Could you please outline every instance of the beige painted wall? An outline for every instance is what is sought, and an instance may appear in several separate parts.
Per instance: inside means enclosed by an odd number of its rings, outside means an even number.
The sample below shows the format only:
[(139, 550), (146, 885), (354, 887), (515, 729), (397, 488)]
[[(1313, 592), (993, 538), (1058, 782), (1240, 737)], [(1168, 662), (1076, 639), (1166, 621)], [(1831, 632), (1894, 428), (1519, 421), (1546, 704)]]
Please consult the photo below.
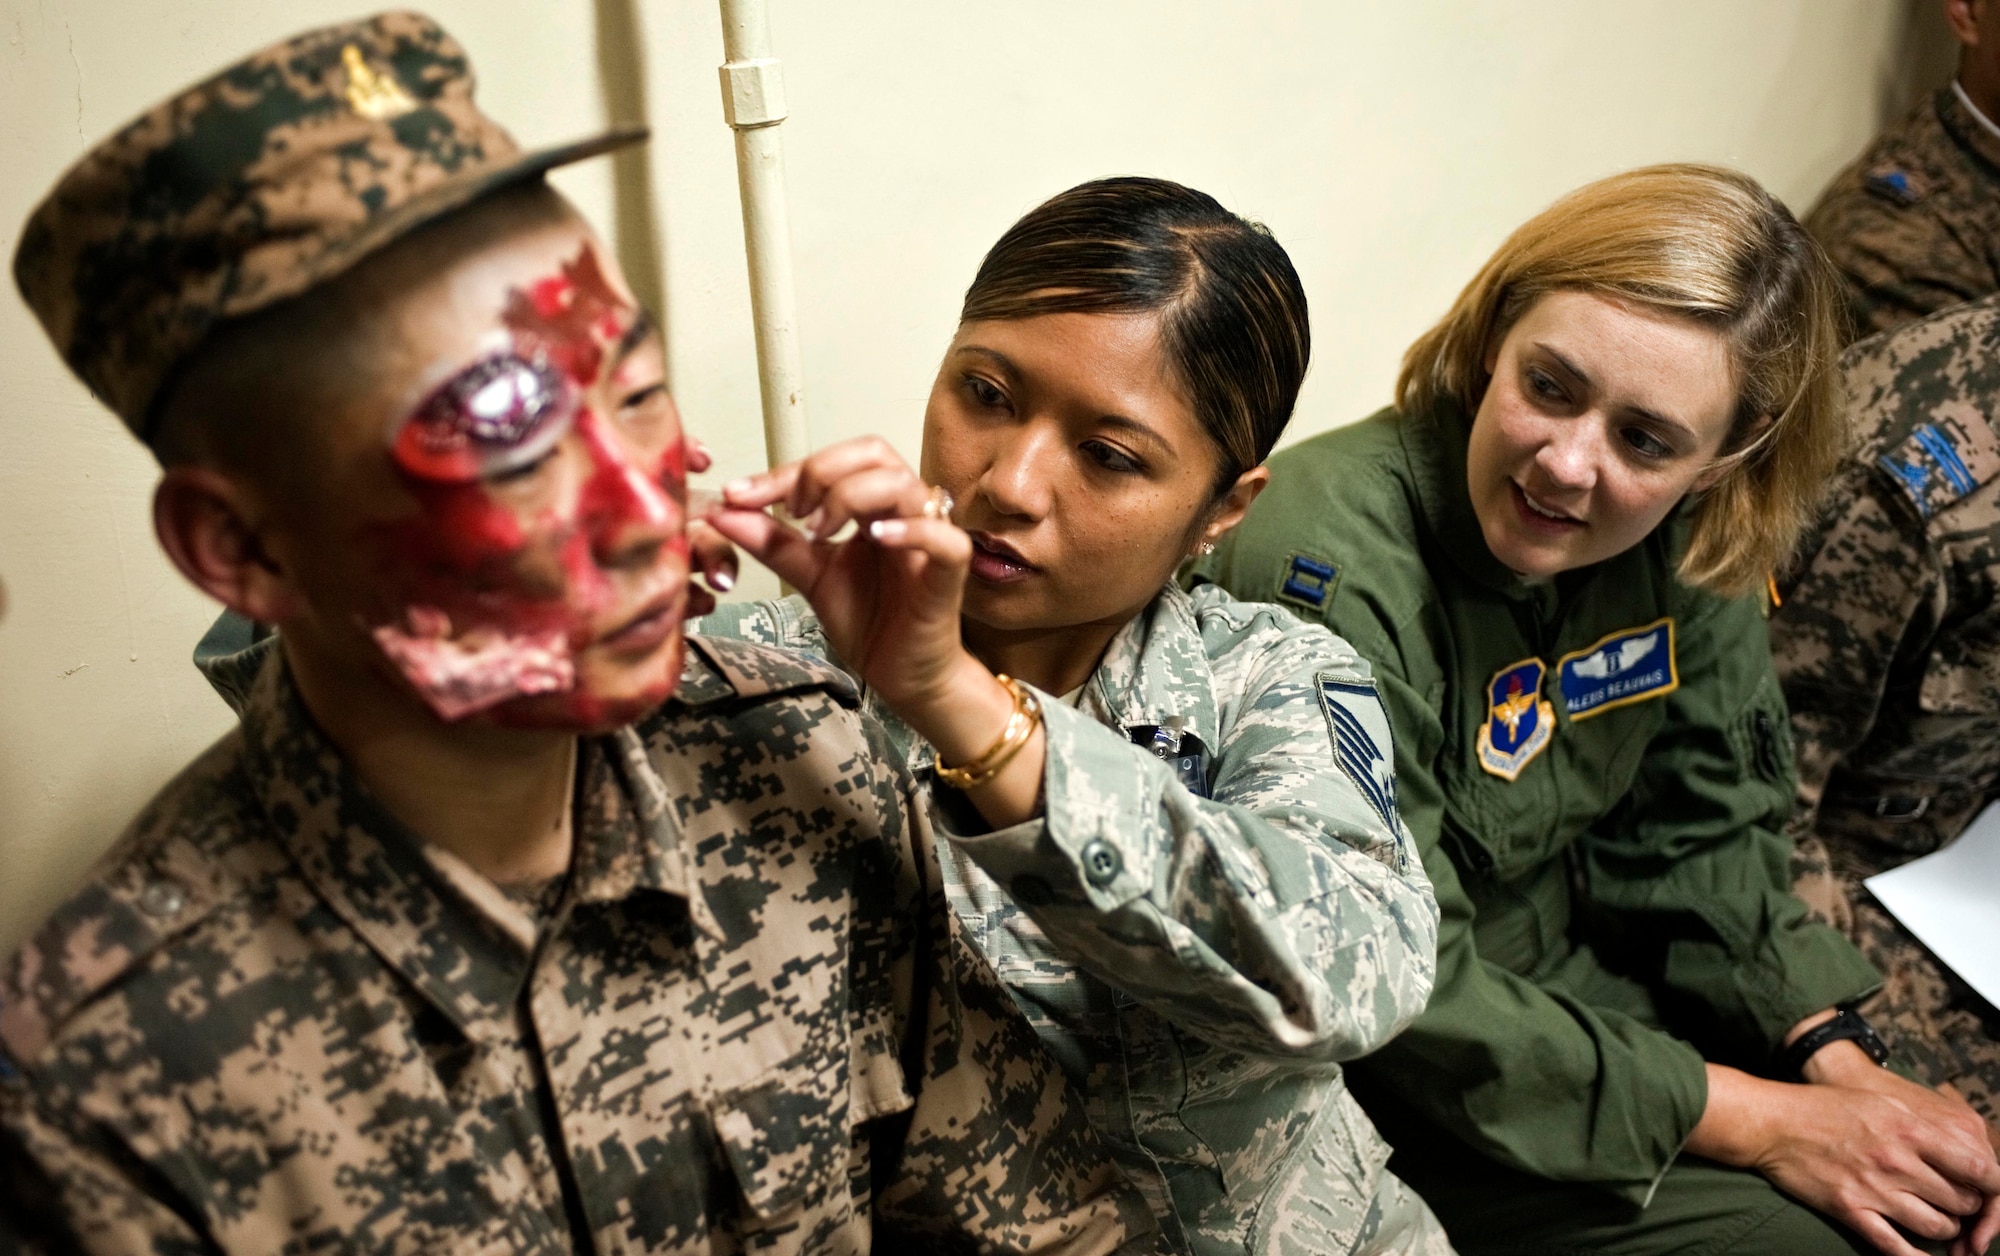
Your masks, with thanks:
[[(1936, 0), (1091, 0), (771, 0), (795, 118), (787, 126), (809, 407), (818, 441), (879, 430), (914, 456), (922, 402), (962, 291), (982, 251), (1017, 214), (1067, 184), (1107, 173), (1155, 173), (1191, 183), (1270, 225), (1294, 255), (1313, 302), (1317, 354), (1293, 435), (1357, 419), (1385, 400), (1398, 356), (1512, 225), (1570, 186), (1618, 168), (1670, 158), (1734, 162), (1801, 207), (1911, 90), (1939, 76)], [(59, 897), (151, 793), (230, 722), (185, 660), (213, 610), (158, 557), (148, 520), (151, 461), (62, 369), (9, 286), (0, 301), (0, 949), (9, 946)], [(618, 196), (606, 165), (567, 173), (561, 181), (600, 223), (624, 222), (623, 255), (662, 258), (674, 385), (690, 423), (734, 474), (759, 464), (761, 448), (732, 156), (718, 101), (719, 26), (713, 0), (431, 0), (430, 9), (472, 49), (486, 106), (530, 143), (569, 138), (652, 104), (651, 205), (641, 169)], [(0, 0), (0, 250), (10, 257), (25, 212), (81, 149), (180, 84), (294, 29), (356, 13), (327, 0)]]

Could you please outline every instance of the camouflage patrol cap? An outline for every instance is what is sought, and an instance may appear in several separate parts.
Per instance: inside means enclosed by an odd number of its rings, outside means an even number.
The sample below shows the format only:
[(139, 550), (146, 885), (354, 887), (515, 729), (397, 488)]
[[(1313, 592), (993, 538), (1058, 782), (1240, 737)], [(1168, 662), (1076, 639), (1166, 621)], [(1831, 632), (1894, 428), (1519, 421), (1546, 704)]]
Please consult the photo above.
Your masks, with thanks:
[(302, 34), (255, 54), (163, 103), (103, 141), (68, 171), (30, 216), (14, 259), (14, 279), (70, 368), (144, 440), (153, 438), (157, 409), (176, 370), (220, 323), (272, 306), (333, 277), (412, 230), (507, 184), (646, 138), (643, 127), (620, 130), (529, 154), (473, 103), (473, 71), (463, 48), (434, 21), (415, 13), (388, 13)]

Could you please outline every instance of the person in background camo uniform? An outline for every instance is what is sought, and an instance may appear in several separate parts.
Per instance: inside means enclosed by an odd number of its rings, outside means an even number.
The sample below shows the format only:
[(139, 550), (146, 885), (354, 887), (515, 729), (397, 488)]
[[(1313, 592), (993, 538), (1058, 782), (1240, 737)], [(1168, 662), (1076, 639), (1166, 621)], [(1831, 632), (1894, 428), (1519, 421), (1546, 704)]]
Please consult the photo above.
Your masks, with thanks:
[(1891, 1046), (1931, 1085), (1951, 1084), (1979, 1110), (2000, 1140), (2000, 1013), (1955, 977), (1866, 893), (1861, 880), (1951, 843), (1991, 799), (2000, 776), (2000, 438), (1989, 417), (2000, 400), (2000, 297), (1995, 295), (1857, 344), (1843, 361), (1847, 408), (1861, 443), (1839, 472), (1819, 524), (1806, 538), (1769, 626), (1797, 746), (1799, 805), (1793, 817), (1795, 890), (1823, 917), (1847, 933), (1885, 975), (1885, 987), (1865, 1006)]
[(1921, 103), (1905, 120), (1883, 134), (1833, 181), (1805, 222), (1846, 279), (1856, 339), (2000, 290), (2000, 0), (1942, 0), (1943, 15), (1962, 47), (1955, 81)]
[(256, 55), (155, 109), (99, 146), (65, 177), (28, 223), (14, 266), (23, 294), (73, 368), (162, 459), (155, 520), (170, 557), (201, 588), (281, 636), (215, 667), (244, 721), (155, 798), (83, 887), (0, 970), (0, 1250), (121, 1252), (574, 1252), (1153, 1251), (1152, 1218), (1095, 1141), (1081, 1104), (989, 968), (955, 933), (916, 789), (837, 670), (744, 643), (683, 641), (689, 594), (682, 440), (658, 334), (586, 224), (539, 176), (548, 167), (642, 138), (631, 132), (528, 155), (474, 107), (464, 52), (428, 18), (394, 13), (306, 34)]

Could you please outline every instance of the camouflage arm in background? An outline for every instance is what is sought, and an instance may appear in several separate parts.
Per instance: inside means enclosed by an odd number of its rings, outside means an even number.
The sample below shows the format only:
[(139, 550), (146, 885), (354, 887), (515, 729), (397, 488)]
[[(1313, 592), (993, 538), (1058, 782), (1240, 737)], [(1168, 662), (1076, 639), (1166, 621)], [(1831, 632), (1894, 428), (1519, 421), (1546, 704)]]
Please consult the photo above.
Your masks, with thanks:
[(1797, 805), (1787, 829), (1794, 843), (1795, 891), (1836, 927), (1848, 928), (1852, 910), (1845, 891), (1832, 880), (1824, 844), (1815, 833), (1821, 801), (1833, 769), (1869, 737), (1893, 677), (1925, 654), (1943, 604), (1945, 582), (1920, 526), (1875, 492), (1868, 469), (1850, 464), (1834, 482), (1827, 511), (1806, 541), (1771, 624), (1775, 665), (1790, 708), (1797, 763)]
[(1834, 189), (1813, 212), (1806, 223), (1844, 276), (1855, 338), (1878, 333), (1992, 292), (1992, 269), (1978, 249), (1968, 246), (1947, 222), (1927, 211), (1929, 206), (1907, 207), (1892, 203), (1858, 185)]
[[(1217, 692), (1242, 696), (1224, 709), (1210, 800), (1189, 793), (1167, 764), (1079, 711), (1048, 702), (1044, 818), (995, 832), (981, 832), (975, 816), (939, 786), (940, 828), (1002, 885), (1007, 885), (1062, 954), (1216, 1047), (1262, 1056), (1336, 1062), (1365, 1054), (1389, 1040), (1423, 1009), (1434, 980), (1437, 907), (1408, 833), (1395, 816), (1386, 723), (1365, 661), (1325, 630), (1265, 607), (1236, 617), (1237, 643), (1213, 652)], [(1379, 722), (1380, 772), (1373, 804), (1343, 763), (1319, 688), (1325, 680), (1348, 686)]]

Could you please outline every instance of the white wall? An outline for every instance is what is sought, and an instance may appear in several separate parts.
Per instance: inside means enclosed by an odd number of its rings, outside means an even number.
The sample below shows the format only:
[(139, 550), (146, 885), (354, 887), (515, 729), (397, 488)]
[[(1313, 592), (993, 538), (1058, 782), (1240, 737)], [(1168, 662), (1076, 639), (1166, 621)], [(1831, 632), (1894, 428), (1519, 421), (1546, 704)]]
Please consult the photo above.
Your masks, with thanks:
[[(880, 430), (913, 457), (923, 399), (961, 295), (984, 248), (1022, 211), (1070, 183), (1113, 172), (1170, 175), (1268, 223), (1294, 256), (1313, 302), (1316, 353), (1293, 436), (1356, 419), (1385, 400), (1399, 354), (1514, 224), (1570, 186), (1622, 167), (1675, 158), (1739, 164), (1799, 208), (1938, 63), (1934, 0), (1241, 0), (771, 0), (794, 115), (787, 128), (809, 409), (818, 441)], [(158, 557), (147, 518), (152, 462), (65, 372), (11, 288), (0, 295), (0, 949), (11, 945), (74, 881), (149, 795), (230, 721), (185, 660), (213, 610)], [(713, 0), (430, 0), (430, 10), (473, 51), (485, 105), (529, 144), (582, 135), (648, 97), (655, 127), (650, 234), (640, 183), (615, 200), (607, 165), (565, 173), (561, 181), (601, 224), (622, 210), (627, 258), (660, 249), (675, 389), (692, 428), (718, 449), (726, 475), (758, 465), (762, 452), (731, 149), (718, 98), (719, 25)], [(0, 251), (10, 258), (21, 220), (83, 148), (178, 86), (290, 31), (357, 12), (329, 0), (0, 0)], [(637, 24), (647, 47), (634, 50), (617, 34)]]

